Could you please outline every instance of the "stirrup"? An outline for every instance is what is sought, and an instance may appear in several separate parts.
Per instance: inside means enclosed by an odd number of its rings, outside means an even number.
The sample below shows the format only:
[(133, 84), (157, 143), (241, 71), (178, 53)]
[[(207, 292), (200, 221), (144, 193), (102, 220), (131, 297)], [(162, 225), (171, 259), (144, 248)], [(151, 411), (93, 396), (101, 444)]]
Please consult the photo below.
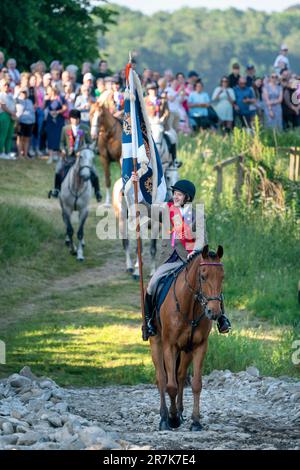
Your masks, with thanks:
[(157, 333), (156, 329), (152, 326), (154, 325), (149, 325), (149, 321), (145, 326), (143, 324), (142, 329), (142, 337), (144, 341), (147, 341), (151, 336), (155, 336)]
[(55, 188), (54, 189), (49, 191), (48, 196), (49, 200), (51, 197), (58, 198), (60, 192), (59, 189)]

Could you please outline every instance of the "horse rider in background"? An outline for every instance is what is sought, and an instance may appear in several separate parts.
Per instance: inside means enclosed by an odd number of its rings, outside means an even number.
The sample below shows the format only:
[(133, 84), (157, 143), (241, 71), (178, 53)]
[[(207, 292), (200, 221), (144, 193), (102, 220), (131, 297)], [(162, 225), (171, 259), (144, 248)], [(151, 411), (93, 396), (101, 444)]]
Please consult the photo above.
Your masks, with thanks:
[[(60, 149), (62, 156), (57, 163), (55, 176), (54, 189), (49, 192), (48, 197), (58, 198), (61, 187), (62, 181), (75, 161), (81, 150), (92, 143), (92, 141), (89, 128), (85, 125), (80, 123), (80, 111), (76, 109), (70, 110), (70, 124), (63, 127), (61, 135), (60, 145)], [(91, 183), (94, 188), (96, 198), (99, 203), (102, 198), (100, 191), (99, 181), (94, 164), (91, 171)]]
[(149, 118), (150, 124), (159, 121), (162, 125), (164, 129), (164, 137), (167, 143), (168, 148), (172, 158), (172, 161), (176, 167), (180, 167), (182, 163), (177, 160), (176, 155), (176, 151), (177, 135), (175, 130), (170, 127), (170, 112), (168, 104), (167, 95), (164, 89), (158, 87), (155, 81), (146, 85), (147, 95), (145, 101), (146, 111)]

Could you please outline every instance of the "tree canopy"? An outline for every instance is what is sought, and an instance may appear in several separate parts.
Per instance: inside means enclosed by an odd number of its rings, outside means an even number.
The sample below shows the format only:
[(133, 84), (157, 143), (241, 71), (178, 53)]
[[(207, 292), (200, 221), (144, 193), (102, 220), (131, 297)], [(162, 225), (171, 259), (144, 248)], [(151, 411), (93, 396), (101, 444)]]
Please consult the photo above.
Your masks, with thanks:
[(269, 73), (283, 41), (289, 46), (289, 57), (293, 70), (300, 72), (300, 32), (299, 28), (300, 20), (300, 11), (299, 4), (282, 12), (271, 14), (251, 9), (244, 11), (232, 8), (225, 10), (211, 10), (204, 8), (183, 8), (172, 13), (158, 12), (150, 16), (122, 7), (114, 5), (112, 8), (119, 12), (118, 25), (111, 27), (101, 44), (108, 54), (111, 66), (115, 68), (122, 68), (127, 59), (129, 50), (136, 51), (139, 70), (148, 67), (161, 72), (167, 68), (171, 68), (174, 72), (179, 71), (197, 70), (203, 78), (208, 87), (215, 84), (223, 74), (228, 72), (232, 63), (238, 61), (241, 65), (243, 70), (247, 63), (254, 63), (258, 74)]
[(22, 68), (40, 59), (48, 63), (55, 59), (68, 63), (80, 64), (85, 60), (93, 60), (100, 56), (97, 46), (97, 36), (100, 30), (102, 34), (107, 31), (107, 27), (115, 22), (116, 13), (105, 5), (99, 6), (99, 2), (88, 0), (13, 0), (1, 0), (0, 17), (0, 49), (4, 51), (6, 57), (11, 56), (17, 59), (18, 65)]

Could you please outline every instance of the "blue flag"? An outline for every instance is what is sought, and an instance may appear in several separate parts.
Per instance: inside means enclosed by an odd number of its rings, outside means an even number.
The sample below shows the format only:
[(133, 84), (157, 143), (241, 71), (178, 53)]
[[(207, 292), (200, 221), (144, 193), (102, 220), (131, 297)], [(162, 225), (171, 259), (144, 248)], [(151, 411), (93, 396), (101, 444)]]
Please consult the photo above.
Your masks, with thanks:
[(129, 73), (129, 94), (128, 89), (125, 95), (124, 116), (122, 138), (122, 171), (123, 189), (127, 202), (133, 203), (134, 199), (134, 194), (133, 185), (131, 179), (131, 174), (134, 168), (132, 159), (137, 158), (137, 167), (139, 178), (139, 195), (138, 202), (145, 202), (150, 205), (156, 202), (161, 202), (165, 201), (166, 195), (166, 186), (160, 157), (151, 134), (151, 131), (144, 103), (142, 89), (138, 75), (131, 69)]

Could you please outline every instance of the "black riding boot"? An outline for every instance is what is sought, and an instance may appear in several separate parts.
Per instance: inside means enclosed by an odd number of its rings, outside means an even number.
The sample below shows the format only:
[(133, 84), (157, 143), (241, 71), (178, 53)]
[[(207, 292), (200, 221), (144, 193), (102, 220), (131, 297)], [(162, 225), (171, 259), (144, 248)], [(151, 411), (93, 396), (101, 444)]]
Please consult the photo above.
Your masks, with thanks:
[(178, 168), (182, 166), (182, 162), (178, 161), (177, 158), (177, 151), (176, 144), (171, 144), (170, 149), (171, 154), (174, 165)]
[(95, 195), (97, 202), (101, 202), (102, 198), (101, 192), (100, 191), (99, 180), (97, 175), (92, 170), (91, 175), (91, 181), (93, 188), (94, 186)]
[(154, 319), (154, 308), (152, 296), (146, 292), (145, 299), (145, 321), (146, 325), (145, 329), (143, 326), (143, 341), (147, 341), (150, 336), (154, 336), (158, 333), (157, 332), (156, 328), (153, 323)]
[(225, 314), (224, 306), (223, 301), (221, 305), (222, 313), (220, 317), (219, 317), (217, 321), (217, 325), (219, 333), (224, 334), (228, 333), (231, 328), (231, 324), (230, 321)]
[(56, 198), (58, 197), (61, 187), (62, 180), (60, 172), (55, 174), (54, 189), (49, 192), (48, 195), (49, 198), (53, 197)]

